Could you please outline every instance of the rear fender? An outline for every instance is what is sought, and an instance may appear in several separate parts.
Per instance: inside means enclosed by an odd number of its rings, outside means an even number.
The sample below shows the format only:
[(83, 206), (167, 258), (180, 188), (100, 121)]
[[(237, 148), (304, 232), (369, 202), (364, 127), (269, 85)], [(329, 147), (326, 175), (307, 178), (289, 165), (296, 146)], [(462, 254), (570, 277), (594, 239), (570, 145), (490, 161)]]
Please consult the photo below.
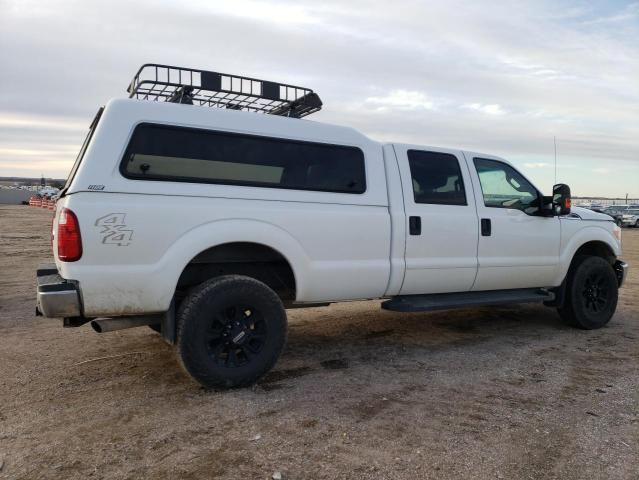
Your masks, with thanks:
[(180, 237), (165, 253), (160, 261), (162, 270), (171, 282), (164, 286), (166, 294), (172, 295), (175, 290), (180, 276), (190, 261), (200, 253), (210, 248), (224, 244), (238, 242), (260, 244), (271, 248), (279, 253), (287, 260), (293, 271), (296, 288), (296, 297), (303, 297), (306, 286), (305, 282), (311, 261), (302, 246), (290, 233), (278, 226), (264, 221), (244, 219), (225, 219), (201, 225), (189, 231)]
[(206, 249), (230, 242), (252, 242), (272, 248), (281, 254), (291, 265), (296, 283), (296, 297), (301, 298), (307, 287), (307, 274), (311, 263), (308, 256), (295, 238), (284, 230), (270, 223), (256, 220), (226, 219), (202, 224), (186, 232), (167, 248), (158, 261), (152, 263), (104, 265), (68, 265), (69, 277), (79, 279), (85, 314), (92, 317), (148, 314), (168, 312), (173, 299), (177, 283), (184, 269), (193, 258)]

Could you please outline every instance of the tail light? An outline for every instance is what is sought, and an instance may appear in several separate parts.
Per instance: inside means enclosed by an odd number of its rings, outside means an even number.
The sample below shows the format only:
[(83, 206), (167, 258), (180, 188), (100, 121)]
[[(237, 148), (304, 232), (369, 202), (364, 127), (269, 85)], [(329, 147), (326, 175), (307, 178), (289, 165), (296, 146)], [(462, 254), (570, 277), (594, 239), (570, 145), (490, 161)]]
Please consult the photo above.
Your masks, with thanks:
[(58, 224), (57, 237), (57, 249), (58, 257), (61, 261), (72, 262), (79, 260), (82, 255), (82, 244), (79, 223), (77, 218), (73, 211), (64, 207), (60, 213)]

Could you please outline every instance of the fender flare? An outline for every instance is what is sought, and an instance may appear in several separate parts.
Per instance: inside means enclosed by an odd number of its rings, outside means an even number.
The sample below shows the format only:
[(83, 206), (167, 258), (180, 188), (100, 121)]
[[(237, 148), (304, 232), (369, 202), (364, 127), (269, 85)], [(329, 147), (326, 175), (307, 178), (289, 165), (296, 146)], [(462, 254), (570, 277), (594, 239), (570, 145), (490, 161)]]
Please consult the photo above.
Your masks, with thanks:
[(311, 261), (308, 255), (297, 239), (285, 230), (278, 226), (261, 220), (237, 218), (218, 220), (199, 225), (181, 235), (179, 239), (166, 250), (159, 263), (159, 270), (166, 276), (165, 289), (165, 298), (172, 298), (180, 276), (192, 259), (205, 250), (224, 244), (238, 242), (259, 244), (270, 248), (281, 254), (288, 262), (293, 272), (296, 288), (296, 297), (300, 298), (300, 292), (304, 292), (306, 285), (305, 281)]
[(584, 245), (591, 242), (600, 242), (606, 245), (611, 251), (615, 257), (619, 257), (621, 253), (619, 245), (613, 235), (607, 229), (594, 225), (590, 225), (581, 229), (572, 236), (566, 245), (560, 255), (559, 268), (558, 275), (554, 284), (560, 286), (567, 274), (573, 259), (577, 251)]

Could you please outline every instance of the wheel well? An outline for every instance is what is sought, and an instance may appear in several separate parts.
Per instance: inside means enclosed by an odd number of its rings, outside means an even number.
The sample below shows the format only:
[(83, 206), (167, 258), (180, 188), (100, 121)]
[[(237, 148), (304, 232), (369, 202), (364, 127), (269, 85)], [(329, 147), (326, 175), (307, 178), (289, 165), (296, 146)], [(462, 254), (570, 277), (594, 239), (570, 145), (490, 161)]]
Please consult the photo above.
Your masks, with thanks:
[(279, 252), (267, 246), (261, 244), (245, 242), (234, 242), (220, 245), (204, 250), (193, 258), (185, 267), (178, 281), (176, 295), (178, 301), (186, 292), (189, 288), (217, 276), (235, 274), (248, 276), (263, 282), (276, 292), (283, 301), (291, 301), (295, 299), (295, 279), (293, 271), (287, 259)]
[(616, 257), (612, 249), (605, 242), (599, 241), (590, 241), (581, 246), (575, 253), (573, 259), (579, 256), (597, 256), (603, 258), (608, 261), (611, 265), (615, 265), (614, 264)]
[(568, 280), (571, 274), (577, 266), (576, 259), (582, 256), (597, 256), (604, 259), (614, 266), (616, 259), (616, 257), (612, 249), (605, 242), (599, 241), (590, 241), (579, 247), (572, 258), (570, 266), (560, 286), (552, 289), (556, 296), (556, 300), (544, 304), (551, 306), (563, 307)]

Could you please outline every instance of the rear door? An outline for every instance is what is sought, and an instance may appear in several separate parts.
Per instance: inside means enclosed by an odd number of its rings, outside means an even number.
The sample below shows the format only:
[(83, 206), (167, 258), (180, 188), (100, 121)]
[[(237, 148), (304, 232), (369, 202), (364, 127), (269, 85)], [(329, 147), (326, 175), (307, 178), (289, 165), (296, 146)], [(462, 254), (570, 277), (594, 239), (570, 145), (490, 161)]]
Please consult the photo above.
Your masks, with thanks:
[(471, 289), (477, 270), (478, 219), (471, 181), (467, 165), (461, 152), (441, 149), (395, 145), (403, 191), (407, 226), (405, 257), (406, 269), (400, 295), (467, 291)]

